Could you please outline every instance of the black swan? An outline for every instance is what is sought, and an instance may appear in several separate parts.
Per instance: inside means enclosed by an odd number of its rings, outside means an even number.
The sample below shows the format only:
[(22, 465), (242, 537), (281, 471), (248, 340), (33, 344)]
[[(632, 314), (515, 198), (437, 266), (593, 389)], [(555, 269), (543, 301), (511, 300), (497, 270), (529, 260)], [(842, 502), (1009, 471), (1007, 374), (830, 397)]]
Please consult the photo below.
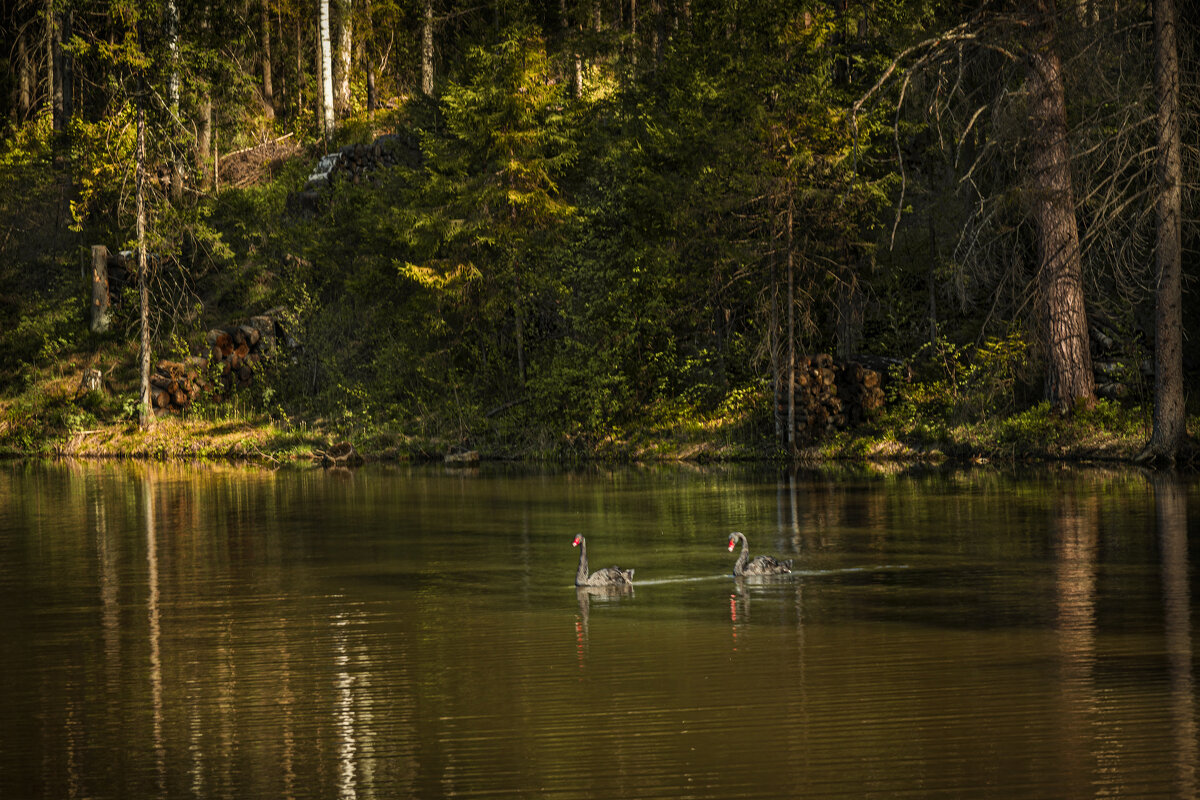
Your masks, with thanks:
[(586, 542), (582, 535), (576, 535), (572, 545), (580, 547), (580, 557), (578, 569), (575, 581), (575, 586), (614, 587), (632, 586), (634, 570), (622, 570), (615, 566), (601, 569), (589, 576), (587, 559)]
[(791, 572), (792, 560), (780, 561), (770, 556), (758, 556), (750, 560), (748, 552), (748, 545), (745, 535), (740, 532), (734, 532), (729, 535), (728, 549), (732, 552), (738, 539), (741, 539), (741, 552), (734, 566), (733, 574), (738, 577), (743, 576), (786, 574)]

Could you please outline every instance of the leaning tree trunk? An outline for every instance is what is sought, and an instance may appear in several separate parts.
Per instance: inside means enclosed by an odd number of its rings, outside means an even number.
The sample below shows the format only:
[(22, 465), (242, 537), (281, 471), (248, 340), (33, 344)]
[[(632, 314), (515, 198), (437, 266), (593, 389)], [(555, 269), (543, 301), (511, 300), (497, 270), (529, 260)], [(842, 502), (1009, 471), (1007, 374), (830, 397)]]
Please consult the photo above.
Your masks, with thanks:
[(1162, 459), (1173, 462), (1186, 436), (1186, 429), (1182, 366), (1181, 208), (1181, 140), (1179, 112), (1179, 73), (1175, 11), (1173, 0), (1154, 0), (1155, 88), (1158, 101), (1157, 118), (1157, 189), (1155, 390), (1152, 437), (1138, 460)]
[(151, 403), (150, 378), (150, 328), (149, 323), (148, 270), (145, 235), (145, 114), (141, 99), (139, 97), (137, 112), (136, 173), (135, 179), (137, 244), (138, 252), (138, 287), (140, 306), (140, 427), (149, 428), (154, 420)]
[(1074, 205), (1061, 60), (1057, 48), (1054, 0), (1034, 0), (1035, 20), (1029, 72), (1031, 104), (1030, 130), (1032, 209), (1037, 235), (1047, 353), (1047, 390), (1053, 405), (1066, 412), (1078, 402), (1094, 402), (1094, 379), (1082, 280), (1082, 263)]

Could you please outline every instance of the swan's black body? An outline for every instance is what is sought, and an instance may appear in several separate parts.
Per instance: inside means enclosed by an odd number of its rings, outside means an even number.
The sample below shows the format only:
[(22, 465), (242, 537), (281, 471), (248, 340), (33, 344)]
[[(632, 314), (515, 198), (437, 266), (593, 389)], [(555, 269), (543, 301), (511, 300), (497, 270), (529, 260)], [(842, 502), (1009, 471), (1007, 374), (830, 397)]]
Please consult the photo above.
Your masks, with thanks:
[(780, 561), (770, 556), (758, 556), (751, 560), (749, 556), (747, 538), (740, 532), (734, 532), (729, 535), (728, 548), (732, 553), (737, 540), (741, 539), (741, 552), (735, 563), (733, 571), (734, 576), (746, 576), (786, 574), (791, 572), (792, 559)]
[(632, 586), (634, 570), (623, 570), (615, 566), (601, 569), (589, 576), (586, 546), (586, 541), (582, 535), (577, 535), (572, 545), (580, 547), (580, 559), (575, 582), (575, 586), (608, 587), (623, 587)]

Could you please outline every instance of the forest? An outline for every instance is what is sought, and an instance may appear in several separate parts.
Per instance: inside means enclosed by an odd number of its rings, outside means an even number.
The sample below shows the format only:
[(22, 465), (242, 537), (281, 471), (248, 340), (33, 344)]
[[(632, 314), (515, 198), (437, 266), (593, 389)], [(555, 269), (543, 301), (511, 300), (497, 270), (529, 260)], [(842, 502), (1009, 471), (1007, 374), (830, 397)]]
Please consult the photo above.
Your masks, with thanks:
[[(464, 449), (499, 458), (884, 456), (935, 452), (966, 457), (1107, 457), (1170, 462), (1193, 452), (1200, 353), (1195, 190), (1200, 169), (1195, 11), (1172, 0), (540, 0), (0, 0), (0, 452), (173, 452), (222, 426), (277, 452), (345, 439), (363, 451), (414, 457)], [(134, 433), (167, 429), (152, 446)]]

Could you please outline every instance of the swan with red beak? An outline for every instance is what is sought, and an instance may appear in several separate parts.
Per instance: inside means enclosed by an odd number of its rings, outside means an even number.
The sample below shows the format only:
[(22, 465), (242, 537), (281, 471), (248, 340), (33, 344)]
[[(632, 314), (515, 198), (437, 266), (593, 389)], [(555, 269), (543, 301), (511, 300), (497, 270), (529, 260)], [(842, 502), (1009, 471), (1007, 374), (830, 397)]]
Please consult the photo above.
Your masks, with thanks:
[(601, 569), (592, 574), (588, 575), (587, 547), (585, 538), (581, 535), (576, 535), (572, 545), (580, 548), (580, 558), (575, 582), (575, 586), (609, 587), (620, 588), (633, 586), (634, 569), (623, 570), (615, 566)]
[(741, 542), (741, 551), (735, 563), (733, 573), (735, 577), (763, 575), (774, 575), (791, 573), (792, 559), (781, 561), (771, 556), (761, 555), (750, 560), (748, 545), (745, 535), (740, 532), (733, 532), (729, 535), (728, 544), (728, 551), (733, 551), (739, 538)]

